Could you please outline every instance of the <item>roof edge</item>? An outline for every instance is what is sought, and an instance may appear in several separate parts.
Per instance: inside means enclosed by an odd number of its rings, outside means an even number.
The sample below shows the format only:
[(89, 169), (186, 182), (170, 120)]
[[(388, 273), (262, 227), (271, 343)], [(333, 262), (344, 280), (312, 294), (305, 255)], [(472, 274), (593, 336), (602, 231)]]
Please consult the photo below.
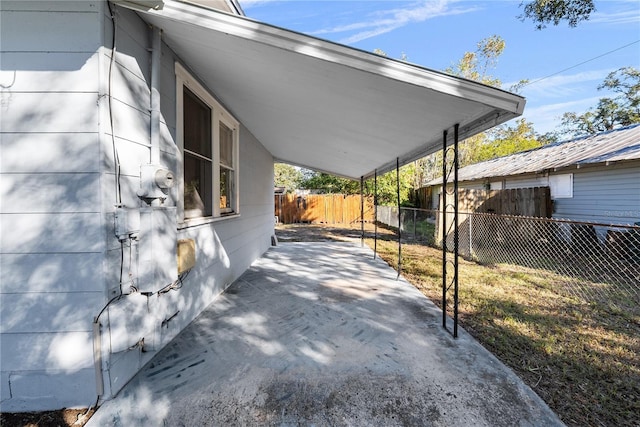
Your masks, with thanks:
[(166, 19), (176, 20), (197, 26), (219, 31), (237, 37), (247, 39), (318, 59), (365, 71), (439, 92), (489, 105), (521, 115), (524, 110), (526, 100), (522, 96), (480, 83), (405, 62), (381, 56), (376, 54), (257, 21), (244, 16), (228, 14), (221, 11), (195, 7), (186, 3), (174, 2), (166, 2), (162, 11), (150, 10), (141, 13), (162, 16)]

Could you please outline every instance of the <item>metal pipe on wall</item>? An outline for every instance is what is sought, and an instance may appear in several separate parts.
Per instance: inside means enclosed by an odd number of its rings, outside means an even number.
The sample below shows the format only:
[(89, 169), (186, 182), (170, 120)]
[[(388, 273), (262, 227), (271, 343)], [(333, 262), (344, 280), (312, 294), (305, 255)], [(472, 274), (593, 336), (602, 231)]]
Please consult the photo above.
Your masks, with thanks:
[(150, 160), (150, 164), (160, 164), (160, 93), (159, 89), (160, 83), (161, 38), (161, 30), (157, 27), (153, 26), (151, 30), (152, 45), (151, 58), (150, 112), (150, 143), (151, 147)]

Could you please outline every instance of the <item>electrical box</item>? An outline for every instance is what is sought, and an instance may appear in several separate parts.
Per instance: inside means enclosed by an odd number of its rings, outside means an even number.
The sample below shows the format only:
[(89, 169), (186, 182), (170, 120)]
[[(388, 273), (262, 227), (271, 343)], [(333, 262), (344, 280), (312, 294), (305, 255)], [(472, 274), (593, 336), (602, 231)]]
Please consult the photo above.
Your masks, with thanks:
[(196, 249), (195, 240), (191, 239), (182, 239), (178, 240), (177, 249), (177, 268), (178, 274), (182, 274), (195, 266), (196, 262)]
[(177, 246), (177, 230), (176, 207), (147, 207), (140, 209), (140, 231), (138, 237), (138, 289), (142, 292), (155, 292), (177, 280), (177, 267), (175, 261)]
[(115, 233), (119, 241), (123, 241), (137, 234), (140, 229), (140, 211), (136, 208), (127, 208), (123, 206), (117, 206), (115, 210), (114, 223)]

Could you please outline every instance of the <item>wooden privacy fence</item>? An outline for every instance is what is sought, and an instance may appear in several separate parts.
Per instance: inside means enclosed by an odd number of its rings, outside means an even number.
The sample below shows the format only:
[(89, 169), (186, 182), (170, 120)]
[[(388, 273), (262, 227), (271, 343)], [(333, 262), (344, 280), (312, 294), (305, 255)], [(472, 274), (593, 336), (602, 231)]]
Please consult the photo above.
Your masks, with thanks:
[[(276, 217), (279, 223), (289, 224), (296, 223), (317, 223), (340, 224), (348, 224), (361, 221), (361, 195), (353, 195), (333, 194), (300, 196), (293, 194), (283, 194), (275, 196), (274, 205)], [(364, 197), (364, 221), (373, 222), (374, 212), (373, 199), (369, 197)]]
[[(459, 212), (495, 213), (501, 215), (506, 215), (536, 217), (550, 218), (552, 215), (552, 207), (549, 187), (536, 187), (534, 188), (523, 188), (499, 190), (460, 189), (458, 197), (459, 207)], [(452, 199), (447, 203), (453, 203)], [(442, 198), (440, 194), (440, 203)]]
[[(486, 213), (500, 215), (530, 217), (551, 218), (553, 211), (549, 187), (537, 187), (533, 188), (525, 188), (497, 190), (458, 189), (458, 226), (462, 228), (470, 227), (470, 216), (475, 213)], [(453, 211), (454, 195), (447, 193), (446, 225), (444, 229), (449, 238), (453, 232), (453, 221), (454, 215)], [(441, 208), (437, 211), (436, 226), (436, 242), (441, 245), (443, 234)], [(439, 201), (441, 207), (443, 203), (443, 195), (441, 192)]]

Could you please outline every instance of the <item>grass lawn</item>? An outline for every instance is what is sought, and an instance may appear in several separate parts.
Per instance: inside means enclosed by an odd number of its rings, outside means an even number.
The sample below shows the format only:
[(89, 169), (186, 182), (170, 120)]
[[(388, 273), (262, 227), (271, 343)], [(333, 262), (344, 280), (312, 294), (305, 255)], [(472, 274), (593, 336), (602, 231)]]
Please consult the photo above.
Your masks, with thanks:
[[(614, 294), (608, 304), (587, 303), (574, 297), (564, 296), (552, 290), (568, 280), (555, 273), (507, 264), (485, 266), (461, 260), (459, 270), (459, 318), (461, 326), (512, 369), (570, 426), (640, 426), (640, 306)], [(437, 304), (441, 306), (441, 250), (415, 244), (402, 244), (403, 276)], [(397, 264), (397, 242), (378, 240), (378, 254), (395, 268)], [(373, 248), (373, 239), (366, 242)]]

